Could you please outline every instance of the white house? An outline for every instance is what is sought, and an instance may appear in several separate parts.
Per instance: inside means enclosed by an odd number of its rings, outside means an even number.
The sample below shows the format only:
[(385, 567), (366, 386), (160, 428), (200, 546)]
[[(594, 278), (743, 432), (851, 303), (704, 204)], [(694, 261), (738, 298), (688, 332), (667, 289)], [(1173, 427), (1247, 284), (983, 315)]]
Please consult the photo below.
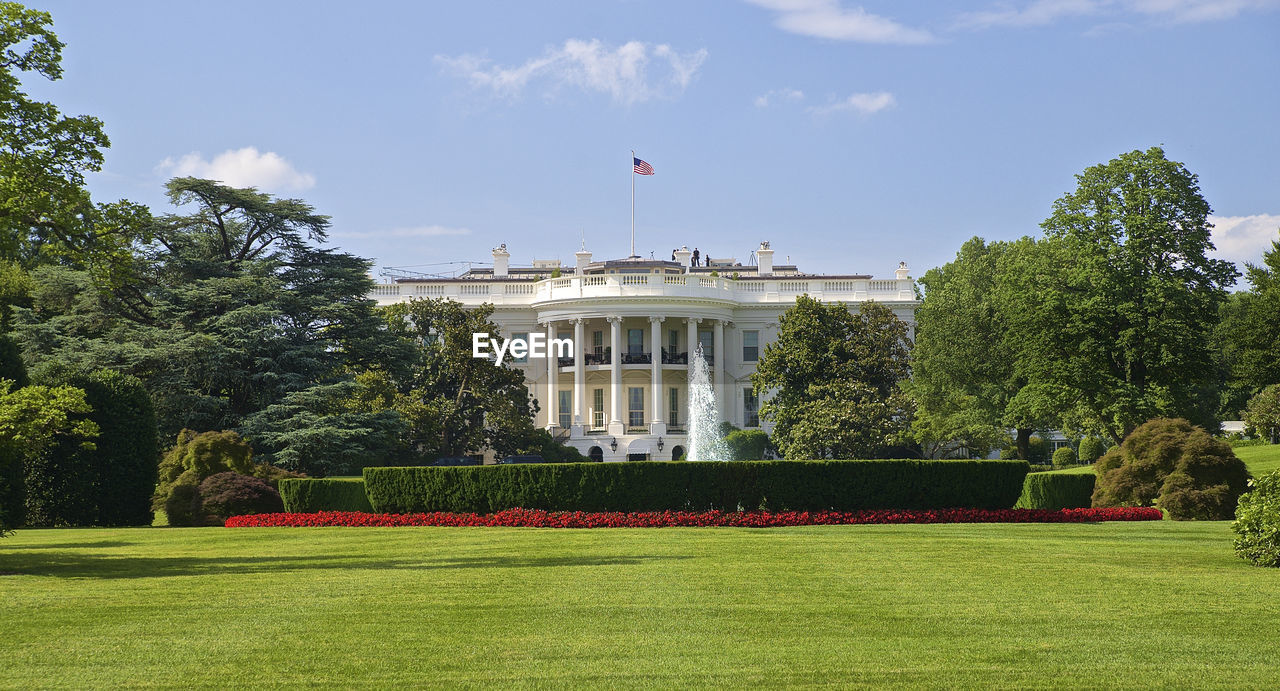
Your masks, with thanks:
[(765, 241), (755, 253), (756, 265), (742, 265), (733, 260), (708, 259), (693, 267), (689, 249), (676, 250), (673, 261), (632, 258), (593, 262), (591, 251), (577, 251), (575, 267), (562, 267), (557, 260), (534, 261), (530, 266), (513, 267), (505, 244), (493, 249), (493, 268), (474, 268), (455, 278), (401, 278), (375, 286), (372, 297), (382, 305), (414, 298), (449, 298), (468, 305), (493, 304), (493, 320), (509, 339), (540, 331), (549, 338), (572, 338), (575, 351), (572, 356), (516, 360), (541, 408), (535, 423), (591, 458), (605, 461), (678, 459), (687, 451), (687, 411), (690, 344), (703, 344), (722, 418), (744, 429), (761, 426), (750, 379), (765, 345), (778, 337), (778, 316), (794, 304), (799, 294), (852, 305), (869, 299), (885, 304), (912, 327), (918, 300), (905, 262), (898, 266), (892, 279), (875, 279), (868, 275), (823, 275), (802, 273), (794, 266), (773, 264), (773, 251)]

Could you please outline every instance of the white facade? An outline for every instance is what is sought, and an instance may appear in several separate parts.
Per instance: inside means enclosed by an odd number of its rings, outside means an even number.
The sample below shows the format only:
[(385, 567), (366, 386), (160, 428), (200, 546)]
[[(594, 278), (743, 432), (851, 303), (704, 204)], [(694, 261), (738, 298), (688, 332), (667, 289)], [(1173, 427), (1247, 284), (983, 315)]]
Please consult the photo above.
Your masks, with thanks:
[(750, 377), (765, 346), (777, 338), (779, 317), (802, 295), (851, 305), (871, 299), (886, 305), (912, 327), (918, 301), (905, 264), (900, 264), (891, 280), (864, 275), (817, 275), (800, 273), (794, 266), (775, 266), (767, 242), (757, 251), (758, 265), (744, 266), (729, 260), (710, 260), (711, 266), (691, 266), (688, 249), (675, 252), (676, 261), (631, 258), (593, 263), (589, 252), (578, 251), (576, 267), (559, 268), (559, 262), (538, 261), (527, 267), (511, 267), (505, 244), (494, 250), (494, 269), (474, 269), (459, 277), (442, 279), (412, 278), (376, 285), (372, 296), (380, 305), (417, 298), (448, 298), (467, 305), (493, 304), (493, 319), (506, 338), (542, 332), (549, 338), (573, 338), (575, 352), (572, 357), (531, 359), (511, 363), (522, 371), (541, 408), (535, 423), (588, 456), (606, 461), (678, 459), (687, 449), (687, 415), (690, 344), (704, 343), (722, 418), (741, 428), (759, 427)]

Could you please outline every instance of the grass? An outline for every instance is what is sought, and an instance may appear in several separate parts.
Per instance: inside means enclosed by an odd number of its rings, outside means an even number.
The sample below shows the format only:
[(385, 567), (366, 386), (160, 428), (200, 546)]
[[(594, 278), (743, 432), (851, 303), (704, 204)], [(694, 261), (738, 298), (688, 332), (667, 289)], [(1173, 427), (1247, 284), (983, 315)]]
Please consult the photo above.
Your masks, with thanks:
[[(1254, 446), (1235, 448), (1234, 452), (1240, 460), (1244, 462), (1253, 476), (1257, 477), (1280, 469), (1280, 444), (1274, 445)], [(1093, 465), (1086, 465), (1048, 472), (1068, 474), (1093, 473)]]
[(1137, 523), (1133, 524), (868, 526), (771, 529), (542, 530), (530, 529), (118, 529), (22, 530), (0, 544), (0, 687), (76, 686), (633, 686), (878, 685), (990, 687), (1206, 686), (1275, 688), (1280, 680), (1274, 657), (1280, 638), (1280, 572), (1247, 566), (1231, 553), (1228, 523)]

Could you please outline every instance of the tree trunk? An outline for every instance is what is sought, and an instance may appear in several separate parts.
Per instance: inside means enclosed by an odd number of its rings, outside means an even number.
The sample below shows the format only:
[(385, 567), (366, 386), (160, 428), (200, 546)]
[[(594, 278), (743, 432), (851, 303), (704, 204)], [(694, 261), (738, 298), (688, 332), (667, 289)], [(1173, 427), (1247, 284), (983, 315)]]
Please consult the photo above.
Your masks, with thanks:
[(1030, 439), (1034, 430), (1030, 428), (1017, 428), (1016, 447), (1018, 459), (1025, 460), (1029, 460), (1029, 455)]

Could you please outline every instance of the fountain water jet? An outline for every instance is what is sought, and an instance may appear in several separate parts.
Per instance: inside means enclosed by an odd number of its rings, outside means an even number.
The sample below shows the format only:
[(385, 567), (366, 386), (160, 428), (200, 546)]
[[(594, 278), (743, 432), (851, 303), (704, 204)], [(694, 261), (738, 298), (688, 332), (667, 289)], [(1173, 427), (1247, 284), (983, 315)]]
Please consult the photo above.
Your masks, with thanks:
[(728, 448), (720, 434), (721, 423), (715, 395), (701, 343), (692, 354), (693, 359), (689, 385), (689, 446), (687, 458), (693, 461), (726, 461), (731, 460)]

